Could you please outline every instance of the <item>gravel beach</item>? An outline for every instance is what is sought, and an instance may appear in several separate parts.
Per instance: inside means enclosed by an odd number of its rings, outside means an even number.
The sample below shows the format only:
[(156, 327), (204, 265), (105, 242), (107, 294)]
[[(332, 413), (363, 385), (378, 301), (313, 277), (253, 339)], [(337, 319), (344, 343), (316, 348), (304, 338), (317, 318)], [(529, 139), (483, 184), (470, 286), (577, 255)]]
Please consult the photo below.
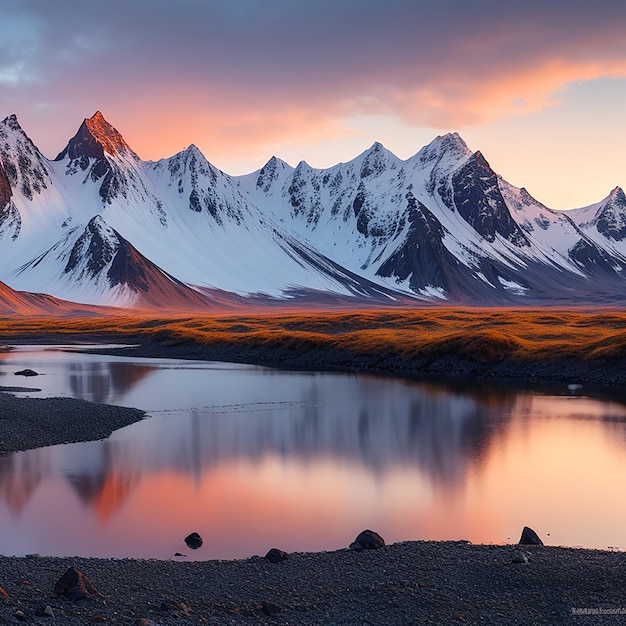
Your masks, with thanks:
[(143, 418), (145, 413), (137, 409), (112, 406), (73, 399), (63, 398), (42, 399), (38, 398), (20, 398), (5, 392), (0, 392), (0, 454), (71, 442), (99, 440), (108, 437), (115, 430), (131, 424)]
[[(407, 542), (361, 552), (346, 549), (332, 552), (291, 554), (284, 562), (272, 563), (260, 557), (236, 561), (189, 562), (42, 558), (0, 558), (0, 583), (8, 597), (8, 604), (0, 604), (0, 623), (16, 623), (16, 611), (21, 611), (20, 619), (36, 623), (90, 624), (97, 623), (128, 624), (457, 624), (622, 624), (626, 622), (626, 553), (535, 546), (527, 547), (528, 563), (513, 564), (514, 546), (473, 545), (462, 542)], [(99, 594), (75, 602), (54, 593), (55, 585), (70, 565), (76, 567), (90, 579)]]
[[(396, 543), (379, 549), (360, 552), (348, 549), (331, 552), (290, 554), (283, 562), (273, 563), (259, 556), (243, 560), (193, 562), (117, 559), (56, 558), (34, 555), (27, 557), (0, 556), (0, 623), (69, 624), (255, 624), (495, 624), (626, 624), (626, 553), (545, 546), (524, 547), (529, 562), (515, 563), (520, 554), (517, 546), (474, 545), (463, 542), (416, 542)], [(0, 454), (53, 444), (106, 438), (114, 430), (144, 418), (142, 411), (68, 399), (30, 399), (0, 393)], [(149, 346), (121, 351), (129, 355), (204, 358), (228, 357), (233, 360), (264, 361), (243, 349), (241, 354), (217, 354), (211, 348)], [(88, 577), (96, 588), (88, 597), (75, 601), (55, 593), (55, 584), (69, 567), (75, 567)], [(273, 354), (269, 361), (279, 365), (281, 355)], [(369, 370), (369, 364), (354, 364), (355, 369)]]

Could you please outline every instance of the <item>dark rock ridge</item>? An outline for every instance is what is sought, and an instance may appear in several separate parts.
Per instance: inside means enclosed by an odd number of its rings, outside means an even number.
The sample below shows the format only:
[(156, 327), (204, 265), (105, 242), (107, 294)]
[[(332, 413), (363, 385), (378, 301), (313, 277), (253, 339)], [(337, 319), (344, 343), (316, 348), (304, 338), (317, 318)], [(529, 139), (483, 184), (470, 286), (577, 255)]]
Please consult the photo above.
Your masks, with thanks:
[(9, 180), (4, 169), (0, 163), (0, 210), (4, 209), (8, 204), (12, 196), (12, 192)]
[(109, 124), (99, 110), (91, 117), (84, 120), (76, 134), (68, 143), (65, 149), (57, 155), (55, 160), (59, 161), (67, 158), (80, 161), (83, 171), (88, 165), (88, 160), (83, 168), (84, 159), (95, 159), (100, 160), (105, 158), (105, 154), (114, 155), (120, 153), (126, 153), (136, 156), (128, 146), (119, 131)]
[(598, 212), (594, 220), (598, 231), (610, 240), (617, 241), (623, 241), (626, 237), (626, 196), (620, 187), (616, 187), (611, 193), (606, 203)]
[(92, 117), (84, 120), (75, 136), (68, 143), (65, 149), (56, 156), (56, 161), (67, 160), (66, 174), (70, 175), (75, 174), (79, 171), (88, 171), (88, 176), (92, 182), (102, 181), (99, 188), (99, 194), (103, 203), (110, 204), (119, 195), (126, 197), (135, 174), (123, 167), (114, 157), (129, 157), (131, 162), (139, 162), (139, 158), (127, 145), (119, 131), (106, 121), (101, 112), (97, 111)]
[(71, 280), (80, 280), (86, 275), (93, 279), (102, 280), (104, 277), (110, 287), (123, 287), (136, 295), (135, 306), (142, 308), (169, 308), (181, 310), (208, 310), (215, 308), (212, 299), (191, 288), (169, 275), (141, 254), (125, 239), (116, 231), (108, 226), (101, 216), (95, 216), (90, 222), (71, 250), (64, 272)]
[[(0, 123), (0, 167), (13, 193), (4, 192), (5, 197), (9, 195), (14, 196), (18, 193), (28, 200), (33, 200), (35, 196), (44, 193), (49, 187), (51, 183), (51, 171), (46, 160), (20, 126), (16, 116), (11, 114)], [(0, 204), (0, 209), (4, 208), (6, 204)]]
[(513, 219), (505, 202), (498, 185), (497, 176), (481, 153), (477, 151), (459, 170), (453, 177), (453, 194), (454, 204), (462, 217), (483, 237), (488, 241), (493, 242), (497, 234), (518, 246), (529, 245), (527, 238)]
[[(446, 293), (463, 293), (467, 279), (467, 275), (457, 258), (450, 253), (443, 243), (445, 229), (428, 208), (416, 199), (410, 191), (406, 196), (409, 228), (405, 239), (381, 265), (376, 274), (383, 277), (395, 277), (403, 282), (408, 278), (411, 289), (418, 291), (430, 287), (442, 289)], [(482, 285), (476, 284), (476, 289), (480, 290)]]

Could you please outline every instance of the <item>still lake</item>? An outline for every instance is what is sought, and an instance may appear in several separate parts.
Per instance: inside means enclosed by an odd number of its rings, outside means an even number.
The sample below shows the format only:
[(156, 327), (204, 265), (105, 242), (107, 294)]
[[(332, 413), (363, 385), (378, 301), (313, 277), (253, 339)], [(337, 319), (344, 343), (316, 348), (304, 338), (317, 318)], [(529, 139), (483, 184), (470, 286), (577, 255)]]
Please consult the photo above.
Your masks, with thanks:
[[(388, 543), (421, 539), (466, 539), (476, 543), (516, 543), (524, 525), (534, 527), (546, 544), (626, 549), (626, 404), (584, 396), (584, 389), (572, 392), (564, 385), (548, 393), (479, 385), (463, 388), (353, 374), (288, 372), (240, 364), (95, 355), (61, 346), (18, 346), (0, 355), (0, 385), (42, 389), (17, 395), (35, 397), (63, 396), (145, 409), (150, 417), (97, 442), (54, 446), (0, 457), (0, 555), (69, 555), (169, 559), (178, 551), (193, 559), (232, 559), (264, 554), (274, 545), (288, 552), (331, 550), (346, 547), (365, 527), (378, 531)], [(188, 550), (182, 539), (192, 531), (200, 532), (205, 544), (197, 551)], [(28, 366), (42, 375), (25, 379), (13, 374)]]

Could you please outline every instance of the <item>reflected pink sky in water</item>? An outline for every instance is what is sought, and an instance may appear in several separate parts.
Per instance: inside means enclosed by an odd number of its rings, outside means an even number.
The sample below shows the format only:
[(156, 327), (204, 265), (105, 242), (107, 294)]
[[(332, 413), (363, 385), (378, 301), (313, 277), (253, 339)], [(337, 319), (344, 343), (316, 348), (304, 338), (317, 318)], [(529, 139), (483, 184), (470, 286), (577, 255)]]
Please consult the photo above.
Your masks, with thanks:
[[(169, 558), (181, 551), (190, 559), (241, 558), (264, 553), (273, 545), (289, 552), (345, 548), (364, 527), (378, 531), (388, 543), (421, 539), (466, 539), (476, 543), (515, 543), (525, 524), (534, 527), (547, 544), (626, 549), (626, 504), (619, 491), (626, 478), (626, 407), (619, 403), (565, 395), (542, 395), (485, 388), (469, 393), (438, 386), (339, 374), (292, 374), (245, 366), (164, 361), (130, 363), (107, 357), (56, 352), (37, 362), (36, 352), (3, 361), (3, 372), (28, 364), (48, 373), (27, 383), (49, 388), (37, 395), (51, 394), (53, 382), (66, 395), (108, 389), (108, 401), (145, 407), (161, 401), (155, 389), (167, 389), (167, 402), (148, 419), (119, 431), (106, 441), (52, 447), (0, 457), (0, 554), (28, 554)], [(202, 535), (205, 544), (197, 551), (188, 550), (182, 538), (194, 530)]]

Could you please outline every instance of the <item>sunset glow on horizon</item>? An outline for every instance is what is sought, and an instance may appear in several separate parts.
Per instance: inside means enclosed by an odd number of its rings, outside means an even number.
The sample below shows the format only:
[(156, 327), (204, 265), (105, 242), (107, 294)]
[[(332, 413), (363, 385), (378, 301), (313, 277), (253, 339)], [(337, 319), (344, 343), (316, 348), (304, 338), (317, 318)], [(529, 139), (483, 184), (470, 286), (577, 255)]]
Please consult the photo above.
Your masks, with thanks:
[(211, 163), (232, 175), (258, 170), (274, 154), (294, 166), (302, 159), (318, 169), (351, 160), (378, 140), (399, 157), (406, 160), (439, 134), (458, 131), (472, 150), (480, 150), (498, 173), (552, 208), (572, 208), (600, 201), (616, 186), (626, 187), (626, 125), (622, 119), (626, 97), (626, 4), (615, 0), (575, 3), (558, 0), (552, 3), (483, 1), (470, 4), (454, 0), (443, 3), (408, 0), (321, 0), (315, 3), (296, 3), (286, 0), (188, 0), (177, 3), (114, 0), (96, 8), (74, 0), (53, 4), (43, 1), (0, 0), (0, 119), (15, 113), (27, 134), (49, 159), (56, 157), (84, 119), (100, 109), (142, 159), (158, 161), (195, 143)]

